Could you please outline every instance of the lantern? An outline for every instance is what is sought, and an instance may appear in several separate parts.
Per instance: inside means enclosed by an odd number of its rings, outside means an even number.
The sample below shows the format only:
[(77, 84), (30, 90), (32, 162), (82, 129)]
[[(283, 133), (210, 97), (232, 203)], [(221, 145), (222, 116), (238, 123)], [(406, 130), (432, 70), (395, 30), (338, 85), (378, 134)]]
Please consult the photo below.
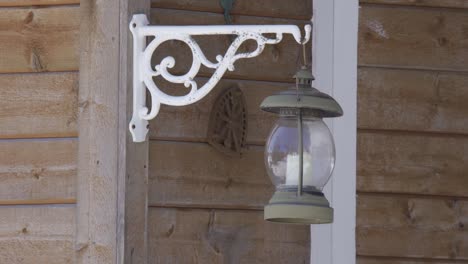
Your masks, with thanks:
[(322, 191), (331, 176), (335, 162), (335, 148), (332, 134), (322, 118), (343, 116), (343, 111), (339, 104), (330, 96), (315, 89), (311, 85), (314, 78), (310, 70), (304, 67), (295, 76), (297, 86), (265, 98), (261, 105), (262, 110), (273, 113), (278, 114), (279, 118), (271, 132), (265, 148), (265, 162), (268, 174), (276, 188), (275, 192), (264, 211), (265, 220), (275, 222), (307, 224), (333, 223), (333, 210), (330, 206)]

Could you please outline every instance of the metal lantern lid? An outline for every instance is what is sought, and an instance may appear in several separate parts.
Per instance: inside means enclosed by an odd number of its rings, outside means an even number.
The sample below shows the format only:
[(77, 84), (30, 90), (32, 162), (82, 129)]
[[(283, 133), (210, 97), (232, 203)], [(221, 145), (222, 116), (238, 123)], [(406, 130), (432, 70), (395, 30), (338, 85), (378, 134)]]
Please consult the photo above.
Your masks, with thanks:
[(333, 117), (338, 117), (343, 115), (343, 110), (336, 100), (332, 97), (312, 87), (311, 85), (314, 78), (310, 69), (304, 67), (296, 73), (295, 77), (297, 86), (270, 96), (264, 99), (260, 107), (264, 111), (284, 115), (296, 115), (298, 109), (301, 109), (302, 114), (305, 116), (314, 116), (322, 118)]

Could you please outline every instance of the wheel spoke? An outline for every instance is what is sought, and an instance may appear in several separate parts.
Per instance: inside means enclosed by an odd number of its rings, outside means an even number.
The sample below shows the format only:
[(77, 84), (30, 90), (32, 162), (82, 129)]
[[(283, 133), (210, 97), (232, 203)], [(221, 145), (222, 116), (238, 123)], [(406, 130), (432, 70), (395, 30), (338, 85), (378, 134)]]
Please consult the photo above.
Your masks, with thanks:
[(237, 137), (236, 133), (233, 130), (231, 131), (234, 143), (234, 146), (235, 150), (239, 152), (241, 148), (241, 145)]

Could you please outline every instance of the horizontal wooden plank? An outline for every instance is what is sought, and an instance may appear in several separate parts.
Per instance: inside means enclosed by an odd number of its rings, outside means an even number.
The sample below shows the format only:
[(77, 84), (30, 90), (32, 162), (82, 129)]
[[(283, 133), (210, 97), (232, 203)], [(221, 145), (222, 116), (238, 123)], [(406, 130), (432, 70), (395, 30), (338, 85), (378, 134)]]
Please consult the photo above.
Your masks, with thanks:
[[(247, 142), (255, 144), (263, 144), (271, 130), (275, 121), (276, 121), (278, 116), (261, 111), (259, 107), (264, 98), (274, 93), (288, 88), (290, 84), (283, 83), (263, 82), (231, 80), (225, 79), (220, 82), (203, 100), (194, 104), (182, 107), (162, 106), (159, 115), (150, 124), (150, 138), (177, 140), (206, 142), (207, 132), (211, 110), (219, 94), (226, 89), (233, 87), (238, 87), (242, 90), (246, 102), (248, 126)], [(170, 85), (166, 88), (173, 93), (182, 90), (186, 92), (188, 88)], [(207, 81), (206, 77), (198, 80), (202, 84)]]
[(382, 65), (396, 67), (408, 67), (468, 71), (468, 66), (465, 59), (468, 55), (468, 32), (465, 27), (468, 22), (468, 13), (453, 9), (432, 9), (397, 7), (390, 8), (385, 6), (365, 5), (360, 10), (359, 51), (359, 65)]
[[(369, 129), (420, 131), (463, 134), (468, 130), (468, 108), (465, 103), (468, 99), (468, 92), (465, 88), (468, 84), (468, 75), (457, 73), (422, 71), (413, 71), (364, 67), (359, 69), (358, 124), (360, 128)], [(246, 100), (249, 126), (247, 140), (251, 144), (264, 144), (267, 137), (277, 117), (271, 114), (265, 113), (258, 108), (264, 98), (278, 91), (288, 88), (289, 84), (283, 83), (243, 81), (225, 79), (221, 81), (213, 91), (203, 100), (195, 104), (182, 107), (162, 106), (160, 114), (151, 123), (150, 137), (154, 139), (162, 139), (205, 142), (210, 112), (218, 94), (222, 91), (232, 86), (238, 86), (243, 92)], [(167, 85), (166, 90), (178, 95), (187, 91), (185, 87)], [(200, 78), (198, 83), (204, 83), (208, 79)]]
[[(244, 0), (238, 0), (234, 2), (233, 8), (230, 13), (233, 17), (233, 22), (236, 23), (236, 15), (263, 16), (279, 18), (286, 18), (307, 20), (311, 18), (312, 12), (312, 1), (306, 0), (293, 0), (287, 1), (265, 0), (260, 2)], [(152, 7), (199, 11), (219, 13), (224, 13), (223, 9), (219, 1), (205, 0), (192, 1), (190, 0), (152, 0)]]
[[(284, 38), (279, 44), (273, 45), (266, 45), (265, 49), (262, 54), (255, 58), (249, 59), (240, 59), (235, 64), (235, 71), (226, 73), (225, 77), (237, 79), (247, 79), (269, 81), (276, 81), (289, 82), (293, 81), (292, 77), (301, 65), (302, 57), (302, 46), (295, 42), (292, 36), (288, 34)], [(203, 25), (224, 24), (224, 19), (223, 15), (203, 12), (196, 12), (176, 10), (158, 9), (153, 8), (151, 11), (151, 23), (165, 25)], [(186, 73), (192, 63), (192, 56), (191, 51), (185, 43), (178, 41), (169, 41), (161, 45), (155, 52), (153, 56), (153, 62), (158, 63), (165, 57), (169, 55), (175, 58), (176, 63), (172, 72), (180, 74)], [(200, 36), (195, 38), (208, 59), (215, 62), (215, 57), (220, 54), (224, 56), (224, 54), (231, 43), (231, 36), (228, 35), (224, 36)], [(235, 22), (238, 24), (296, 24), (301, 26), (310, 22), (286, 19), (259, 17), (239, 16)], [(248, 41), (241, 46), (238, 53), (252, 51), (256, 49), (256, 42), (252, 41)], [(200, 70), (201, 76), (210, 77), (213, 71), (204, 67)]]
[(273, 192), (274, 188), (266, 173), (263, 161), (263, 147), (251, 147), (239, 158), (227, 157), (207, 144), (201, 143), (188, 143), (152, 141), (150, 145), (149, 164), (149, 205), (176, 205), (241, 208), (261, 208), (267, 203)]
[(25, 138), (48, 137), (73, 137), (77, 136), (77, 113), (78, 109), (77, 102), (78, 80), (78, 73), (45, 73), (41, 74), (4, 74), (0, 80), (0, 96), (2, 99), (0, 106), (0, 138)]
[(33, 237), (56, 238), (67, 238), (71, 239), (74, 233), (75, 205), (45, 205), (43, 206), (0, 206), (0, 239), (13, 238), (13, 237), (22, 238)]
[(51, 239), (31, 238), (25, 239), (18, 238), (14, 239), (0, 239), (0, 262), (11, 264), (36, 264), (40, 263), (55, 264), (69, 264), (74, 263), (74, 244), (73, 239)]
[[(427, 231), (423, 232), (419, 230), (415, 230), (406, 228), (402, 228), (397, 230), (389, 230), (377, 228), (363, 228), (357, 230), (356, 234), (357, 240), (361, 242), (357, 250), (362, 254), (392, 256), (403, 256), (420, 257), (425, 256), (429, 258), (454, 258), (467, 259), (466, 251), (468, 248), (466, 238), (468, 234), (466, 232), (446, 231)], [(428, 241), (430, 242), (424, 243), (421, 241)]]
[(453, 259), (468, 259), (468, 233), (465, 227), (468, 223), (468, 201), (461, 201), (446, 199), (409, 198), (405, 197), (383, 196), (364, 195), (360, 194), (358, 199), (357, 216), (357, 251), (359, 255), (406, 257)]
[(57, 199), (42, 199), (22, 200), (0, 200), (0, 205), (44, 205), (63, 204), (75, 204), (76, 202), (76, 198), (68, 198), (66, 199), (61, 198)]
[[(0, 40), (3, 44), (0, 50), (0, 55), (3, 59), (0, 63), (0, 72), (74, 71), (78, 69), (78, 34), (79, 20), (78, 7), (39, 8), (30, 9), (18, 8), (0, 10), (0, 30)], [(272, 46), (268, 45), (262, 55), (252, 60), (244, 59), (236, 63), (237, 70), (227, 76), (243, 79), (274, 80), (289, 81), (300, 64), (300, 49), (291, 36), (286, 36), (280, 44)], [(203, 12), (195, 12), (159, 9), (152, 9), (152, 23), (180, 25), (185, 24), (224, 24), (223, 15)], [(162, 46), (155, 54), (155, 60), (173, 53), (178, 62), (174, 71), (183, 71), (185, 66), (191, 65), (191, 57), (188, 48), (183, 49), (181, 42), (172, 41)], [(200, 40), (200, 45), (206, 52), (207, 56), (214, 61), (215, 55), (224, 53), (231, 41), (228, 36), (221, 36), (215, 41), (210, 37)], [(243, 16), (239, 16), (237, 23), (242, 24), (304, 24), (308, 21)], [(252, 40), (239, 50), (243, 52), (256, 49), (256, 44)], [(212, 75), (206, 68), (202, 73), (206, 76)], [(266, 70), (258, 71), (258, 67)]]
[(30, 264), (43, 263), (54, 264), (73, 263), (73, 237), (75, 226), (75, 206), (0, 206), (0, 263), (23, 264)]
[(428, 263), (435, 264), (461, 264), (468, 263), (467, 261), (461, 260), (447, 260), (433, 259), (411, 258), (406, 258), (384, 257), (376, 257), (362, 256), (358, 256), (357, 259), (357, 263), (360, 264), (424, 264)]
[(450, 231), (465, 232), (465, 227), (468, 223), (468, 200), (458, 200), (454, 198), (446, 198), (425, 196), (421, 196), (381, 194), (365, 194), (359, 193), (357, 201), (357, 228), (376, 228), (387, 229), (412, 228), (416, 230)]
[(0, 177), (3, 181), (0, 185), (0, 201), (6, 201), (18, 203), (24, 203), (25, 200), (64, 199), (74, 199), (76, 196), (76, 185), (75, 181), (76, 169), (76, 159), (77, 145), (75, 140), (47, 140), (29, 141), (10, 140), (8, 141), (0, 141)]
[[(243, 0), (235, 1), (235, 3), (231, 12), (231, 15), (268, 16), (268, 17), (298, 19), (306, 20), (311, 18), (312, 5), (311, 1), (303, 0), (293, 0), (287, 3), (270, 0), (259, 3), (251, 2)], [(205, 0), (201, 1), (192, 2), (185, 0), (172, 1), (164, 0), (153, 0), (151, 6), (157, 8), (163, 8), (187, 10), (209, 12), (220, 13), (224, 12), (222, 7), (218, 2)], [(31, 6), (39, 6), (62, 5), (79, 4), (80, 0), (0, 0), (0, 7)]]
[(65, 7), (39, 8), (8, 8), (0, 9), (0, 43), (2, 43), (0, 50), (0, 73), (23, 72), (64, 71), (72, 71), (78, 69), (78, 50), (79, 6)]
[(7, 7), (28, 6), (42, 6), (59, 5), (63, 5), (78, 4), (81, 2), (78, 0), (0, 0), (0, 7)]
[(467, 197), (468, 178), (465, 173), (468, 169), (468, 139), (464, 137), (451, 137), (445, 136), (396, 133), (377, 133), (360, 131), (358, 135), (357, 189), (360, 191), (406, 193), (437, 195), (460, 196)]
[(436, 0), (382, 0), (360, 0), (360, 3), (378, 4), (395, 5), (417, 6), (430, 7), (434, 7), (455, 8), (468, 8), (468, 2), (465, 0), (442, 0), (444, 1)]
[(439, 132), (448, 133), (468, 133), (468, 107), (466, 103), (468, 99), (468, 74), (426, 71), (414, 71), (363, 67), (359, 70), (358, 77), (359, 86), (358, 107), (358, 127), (369, 129), (382, 129)]
[[(162, 205), (181, 205), (250, 208), (261, 208), (270, 198), (273, 188), (266, 174), (263, 163), (263, 147), (250, 147), (240, 159), (225, 157), (207, 144), (197, 143), (163, 142), (153, 141), (150, 148), (150, 203)], [(457, 196), (468, 197), (466, 190), (468, 179), (463, 175), (467, 168), (468, 139), (462, 137), (453, 137), (411, 134), (359, 132), (358, 137), (358, 190), (366, 192), (384, 192)]]
[[(359, 72), (359, 128), (408, 130), (465, 133), (468, 123), (468, 119), (465, 114), (468, 110), (464, 103), (468, 98), (468, 94), (464, 88), (468, 83), (468, 77), (462, 74), (452, 73), (441, 73), (426, 71), (411, 71), (369, 68), (361, 68)], [(2, 88), (0, 93), (5, 100), (0, 107), (2, 114), (0, 118), (0, 138), (29, 137), (49, 137), (76, 136), (76, 107), (77, 73), (49, 73), (47, 74), (6, 74), (0, 81)], [(248, 135), (248, 141), (257, 144), (263, 143), (276, 119), (274, 115), (264, 114), (258, 107), (263, 98), (277, 91), (288, 88), (289, 84), (227, 80), (223, 80), (207, 98), (196, 104), (177, 108), (163, 105), (162, 111), (152, 123), (151, 138), (180, 138), (204, 142), (211, 107), (218, 93), (231, 86), (238, 85), (244, 93), (248, 104), (249, 124), (255, 124), (255, 130), (251, 129)], [(199, 82), (204, 83), (208, 79), (202, 78)], [(168, 90), (175, 89), (172, 84)], [(165, 126), (158, 126), (162, 122)]]
[(206, 264), (217, 263), (270, 263), (293, 264), (309, 262), (310, 239), (309, 225), (283, 225), (268, 223), (263, 220), (263, 212), (245, 211), (202, 210), (191, 210), (156, 208), (150, 208), (148, 225), (149, 243), (149, 258), (154, 263), (202, 263)]

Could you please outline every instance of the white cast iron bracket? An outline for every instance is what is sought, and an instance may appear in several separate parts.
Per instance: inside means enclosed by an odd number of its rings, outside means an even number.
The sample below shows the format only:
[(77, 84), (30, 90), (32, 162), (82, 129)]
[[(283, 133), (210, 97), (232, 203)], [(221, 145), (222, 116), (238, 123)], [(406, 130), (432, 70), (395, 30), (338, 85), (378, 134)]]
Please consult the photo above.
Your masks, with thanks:
[[(219, 81), (227, 70), (233, 71), (235, 61), (242, 58), (250, 58), (258, 56), (264, 49), (266, 44), (277, 44), (282, 40), (283, 34), (291, 34), (299, 44), (306, 44), (310, 38), (311, 25), (305, 25), (305, 36), (301, 39), (301, 32), (298, 26), (294, 25), (231, 25), (187, 26), (150, 26), (145, 15), (138, 14), (133, 16), (130, 26), (133, 38), (133, 115), (129, 127), (134, 142), (145, 142), (149, 128), (148, 121), (152, 119), (158, 114), (161, 104), (176, 106), (183, 106), (197, 102), (209, 93)], [(193, 60), (190, 70), (185, 75), (174, 75), (168, 72), (168, 69), (173, 68), (176, 60), (171, 56), (166, 57), (152, 69), (151, 64), (151, 58), (154, 51), (164, 42), (169, 40), (179, 40), (188, 45), (192, 52)], [(197, 43), (192, 37), (196, 35), (237, 35), (224, 56), (220, 55), (216, 56), (216, 62), (212, 62), (207, 59)], [(185, 95), (181, 96), (169, 95), (160, 90), (152, 79), (159, 76), (169, 82), (182, 84), (191, 90)], [(194, 79), (202, 64), (207, 67), (215, 70), (212, 76), (200, 89)], [(258, 48), (251, 52), (237, 54), (237, 50), (245, 40), (255, 40)], [(151, 110), (148, 109), (146, 102), (146, 95), (147, 89), (150, 93), (151, 99)], [(276, 38), (268, 38), (262, 34), (274, 33)], [(147, 36), (155, 38), (146, 46), (146, 40)]]

